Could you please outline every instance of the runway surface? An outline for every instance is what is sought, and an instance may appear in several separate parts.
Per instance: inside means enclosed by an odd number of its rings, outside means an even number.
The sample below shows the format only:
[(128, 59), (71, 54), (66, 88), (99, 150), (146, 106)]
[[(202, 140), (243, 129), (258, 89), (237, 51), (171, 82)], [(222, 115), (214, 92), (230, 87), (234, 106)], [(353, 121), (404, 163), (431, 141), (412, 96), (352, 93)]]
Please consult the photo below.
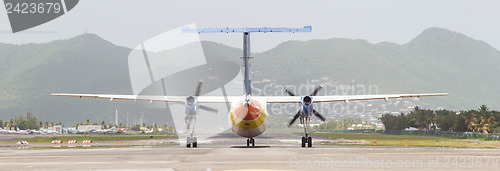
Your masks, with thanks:
[(402, 147), (381, 147), (354, 145), (321, 145), (320, 140), (311, 148), (301, 148), (299, 143), (289, 139), (270, 139), (262, 138), (257, 140), (257, 147), (249, 148), (243, 145), (244, 138), (215, 137), (204, 142), (197, 148), (186, 148), (177, 144), (153, 141), (148, 145), (125, 147), (115, 147), (79, 149), (78, 148), (64, 149), (26, 148), (28, 149), (6, 148), (0, 149), (0, 170), (256, 170), (375, 170), (455, 170), (459, 169), (492, 170), (499, 170), (500, 149), (476, 148)]

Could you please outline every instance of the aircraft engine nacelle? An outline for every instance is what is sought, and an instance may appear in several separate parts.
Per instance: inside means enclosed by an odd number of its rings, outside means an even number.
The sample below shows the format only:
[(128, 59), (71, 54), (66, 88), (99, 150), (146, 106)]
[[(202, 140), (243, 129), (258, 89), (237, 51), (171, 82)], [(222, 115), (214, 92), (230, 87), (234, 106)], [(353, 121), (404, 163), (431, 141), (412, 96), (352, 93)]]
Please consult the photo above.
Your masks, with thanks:
[(302, 113), (306, 115), (312, 115), (313, 113), (313, 101), (311, 96), (305, 96), (301, 98)]
[(185, 104), (185, 113), (188, 115), (195, 115), (197, 112), (197, 98), (192, 96), (188, 96), (186, 99)]

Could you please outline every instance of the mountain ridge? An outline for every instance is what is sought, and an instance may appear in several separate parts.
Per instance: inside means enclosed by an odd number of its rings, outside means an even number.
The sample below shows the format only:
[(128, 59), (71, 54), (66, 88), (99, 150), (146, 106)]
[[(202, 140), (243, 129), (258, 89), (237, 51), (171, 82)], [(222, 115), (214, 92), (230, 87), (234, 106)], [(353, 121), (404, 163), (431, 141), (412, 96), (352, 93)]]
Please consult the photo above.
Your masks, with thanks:
[[(407, 43), (403, 44), (384, 42), (374, 44), (362, 39), (333, 38), (304, 41), (286, 41), (267, 51), (251, 54), (255, 57), (252, 61), (252, 79), (256, 81), (270, 79), (277, 85), (302, 84), (310, 80), (328, 77), (331, 83), (350, 84), (378, 85), (380, 94), (391, 93), (449, 92), (449, 97), (430, 98), (426, 101), (429, 107), (443, 106), (449, 109), (469, 109), (485, 104), (497, 109), (496, 98), (500, 92), (493, 87), (500, 83), (495, 76), (500, 70), (496, 64), (500, 63), (500, 52), (485, 42), (473, 39), (462, 34), (439, 28), (428, 28)], [(79, 93), (132, 94), (131, 90), (127, 58), (130, 48), (118, 46), (94, 34), (83, 34), (70, 39), (58, 40), (45, 43), (15, 45), (9, 44), (0, 44), (0, 119), (8, 119), (31, 110), (42, 119), (59, 118), (64, 122), (81, 121), (85, 119), (102, 120), (102, 113), (113, 113), (117, 108), (137, 115), (144, 111), (148, 111), (152, 118), (165, 118), (164, 114), (160, 111), (138, 107), (128, 102), (105, 103), (101, 100), (52, 97), (48, 94), (56, 92)], [(229, 60), (240, 64), (241, 49), (214, 42), (203, 41), (202, 44), (207, 60)]]

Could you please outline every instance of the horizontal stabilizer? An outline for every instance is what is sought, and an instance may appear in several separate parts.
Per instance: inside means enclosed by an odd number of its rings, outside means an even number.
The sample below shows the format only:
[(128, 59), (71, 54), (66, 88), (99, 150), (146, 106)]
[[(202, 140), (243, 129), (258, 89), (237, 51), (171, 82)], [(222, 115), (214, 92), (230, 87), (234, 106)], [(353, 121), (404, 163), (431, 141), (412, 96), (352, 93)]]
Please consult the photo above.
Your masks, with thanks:
[(229, 28), (231, 27), (223, 28), (208, 28), (198, 29), (186, 27), (182, 28), (182, 32), (187, 33), (226, 33), (239, 32), (237, 33), (246, 32), (265, 32), (263, 33), (270, 32), (293, 32), (291, 33), (298, 32), (311, 32), (313, 27), (309, 26), (305, 26), (302, 28), (283, 28), (285, 27), (275, 28), (262, 27), (254, 28)]

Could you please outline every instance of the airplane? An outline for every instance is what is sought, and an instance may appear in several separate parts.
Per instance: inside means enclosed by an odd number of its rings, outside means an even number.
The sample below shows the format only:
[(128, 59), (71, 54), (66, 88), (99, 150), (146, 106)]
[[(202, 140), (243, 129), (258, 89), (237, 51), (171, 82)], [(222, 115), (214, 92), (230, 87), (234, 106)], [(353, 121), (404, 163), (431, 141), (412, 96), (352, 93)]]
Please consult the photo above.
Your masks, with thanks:
[(0, 127), (0, 134), (16, 134), (19, 132), (12, 130), (11, 129), (10, 131), (10, 127), (6, 127), (9, 128), (9, 129), (4, 129)]
[(57, 134), (57, 131), (53, 130), (50, 130), (41, 128), (40, 131), (41, 131), (46, 134)]
[[(113, 127), (109, 129), (95, 130), (94, 132), (98, 134), (113, 134), (117, 132), (117, 128), (115, 127)], [(78, 133), (78, 129), (76, 132)], [(82, 133), (84, 132), (83, 130)]]
[(143, 132), (146, 134), (150, 134), (154, 132), (154, 128), (151, 128), (151, 130), (145, 131)]
[[(276, 32), (311, 32), (312, 26), (305, 26), (302, 28), (216, 28), (198, 29), (184, 28), (182, 32), (191, 33), (232, 33), (236, 32), (243, 33), (243, 87), (243, 96), (201, 96), (197, 93), (193, 96), (161, 96), (139, 95), (122, 95), (100, 94), (79, 94), (51, 93), (52, 96), (107, 99), (111, 101), (116, 100), (150, 101), (150, 103), (157, 102), (180, 103), (190, 104), (219, 103), (230, 103), (229, 121), (231, 125), (232, 132), (242, 137), (247, 138), (246, 143), (246, 147), (255, 146), (255, 138), (265, 132), (269, 124), (268, 112), (266, 108), (268, 103), (293, 103), (300, 104), (301, 108), (294, 116), (288, 125), (292, 125), (298, 118), (304, 126), (304, 134), (301, 145), (303, 147), (312, 147), (312, 137), (309, 136), (308, 131), (309, 124), (313, 115), (324, 121), (325, 117), (312, 108), (314, 103), (343, 102), (348, 103), (352, 101), (381, 99), (387, 101), (390, 99), (407, 98), (414, 98), (436, 96), (446, 96), (447, 93), (404, 94), (366, 95), (317, 96), (317, 92), (322, 88), (321, 84), (312, 94), (305, 96), (296, 96), (286, 88), (283, 90), (291, 96), (252, 96), (252, 90), (250, 76), (250, 32), (257, 32), (269, 33)], [(196, 113), (199, 108), (193, 107), (193, 113)]]
[(8, 130), (4, 130), (4, 129), (0, 127), (0, 134), (7, 134), (8, 132)]
[(4, 129), (5, 127), (3, 128), (0, 127), (0, 134), (18, 134), (18, 132), (13, 130), (10, 130), (10, 129), (10, 127), (7, 127), (5, 128), (9, 128), (9, 129)]
[(30, 134), (42, 134), (43, 132), (44, 131), (30, 130)]
[(16, 125), (16, 130), (18, 134), (29, 134), (30, 132), (29, 128), (28, 130), (22, 130), (17, 126)]

